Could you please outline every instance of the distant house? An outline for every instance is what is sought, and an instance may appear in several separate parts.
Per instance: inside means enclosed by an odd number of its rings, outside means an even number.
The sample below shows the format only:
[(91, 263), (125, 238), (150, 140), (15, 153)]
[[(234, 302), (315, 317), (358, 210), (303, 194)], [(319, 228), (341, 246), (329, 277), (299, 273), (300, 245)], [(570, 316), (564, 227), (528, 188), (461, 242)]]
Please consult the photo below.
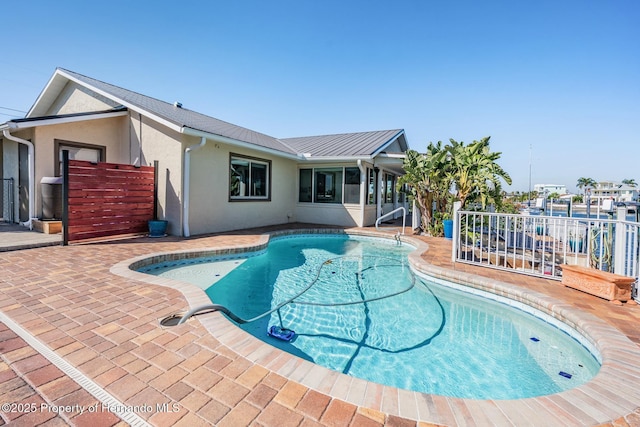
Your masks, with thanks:
[(408, 147), (403, 129), (281, 139), (225, 122), (185, 108), (179, 103), (168, 103), (64, 69), (58, 68), (25, 117), (0, 124), (0, 173), (7, 182), (13, 178), (14, 187), (3, 186), (3, 201), (10, 191), (15, 204), (2, 204), (3, 218), (13, 217), (15, 222), (28, 222), (42, 212), (41, 178), (59, 176), (62, 150), (68, 150), (72, 159), (139, 165), (151, 165), (158, 160), (158, 209), (160, 217), (169, 221), (169, 234), (185, 236), (298, 221), (346, 226), (371, 226), (377, 217), (405, 203), (402, 195), (396, 193), (396, 179), (401, 174), (404, 155)]
[(638, 187), (629, 185), (614, 181), (602, 181), (597, 183), (596, 187), (591, 189), (591, 195), (592, 199), (601, 200), (612, 200), (615, 202), (635, 202), (639, 201), (639, 191)]
[(534, 189), (539, 195), (550, 194), (556, 193), (561, 196), (567, 194), (568, 192), (565, 185), (555, 184), (535, 184)]

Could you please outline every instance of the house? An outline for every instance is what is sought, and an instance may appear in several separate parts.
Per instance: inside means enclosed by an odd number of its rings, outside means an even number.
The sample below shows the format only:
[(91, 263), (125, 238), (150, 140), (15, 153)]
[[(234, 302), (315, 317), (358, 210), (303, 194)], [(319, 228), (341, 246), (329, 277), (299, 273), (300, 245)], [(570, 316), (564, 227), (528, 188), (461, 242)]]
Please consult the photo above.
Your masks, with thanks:
[(157, 161), (158, 212), (160, 218), (169, 221), (169, 234), (186, 236), (292, 222), (320, 223), (341, 226), (371, 226), (379, 216), (405, 203), (403, 195), (396, 192), (396, 178), (402, 174), (403, 155), (408, 148), (405, 132), (401, 129), (293, 138), (277, 138), (214, 118), (185, 108), (179, 103), (168, 103), (58, 67), (24, 119), (14, 119), (0, 125), (0, 173), (7, 182), (13, 179), (13, 188), (4, 187), (2, 201), (9, 192), (17, 203), (2, 203), (3, 217), (27, 224), (42, 214), (42, 180), (60, 176), (61, 153), (66, 149), (71, 159), (136, 165), (152, 165)]
[(534, 191), (538, 193), (538, 195), (551, 194), (556, 193), (561, 196), (568, 194), (568, 192), (565, 185), (555, 184), (534, 184)]
[(639, 199), (639, 189), (635, 186), (630, 185), (614, 181), (601, 181), (597, 183), (596, 187), (590, 189), (590, 194), (592, 199), (596, 200), (600, 203), (605, 200), (611, 200), (615, 202), (637, 202)]

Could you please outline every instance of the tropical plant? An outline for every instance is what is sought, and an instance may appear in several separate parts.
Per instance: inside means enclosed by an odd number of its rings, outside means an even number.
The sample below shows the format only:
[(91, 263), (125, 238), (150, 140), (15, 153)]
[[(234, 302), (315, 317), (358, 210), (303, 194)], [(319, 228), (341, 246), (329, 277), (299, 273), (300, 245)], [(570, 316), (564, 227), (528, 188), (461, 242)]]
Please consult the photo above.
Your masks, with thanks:
[(511, 184), (511, 178), (496, 162), (501, 153), (492, 153), (489, 149), (489, 137), (467, 144), (450, 139), (450, 145), (443, 146), (442, 142), (429, 143), (425, 154), (421, 154), (414, 150), (407, 150), (404, 166), (405, 173), (398, 181), (399, 188), (407, 184), (420, 210), (423, 230), (433, 235), (441, 235), (440, 220), (450, 218), (454, 200), (459, 200), (464, 208), (466, 203), (470, 201), (477, 202), (484, 207), (488, 204), (502, 204), (503, 194), (500, 178)]
[(456, 190), (456, 199), (460, 201), (463, 209), (470, 196), (481, 203), (484, 208), (489, 203), (501, 200), (500, 193), (502, 189), (500, 178), (511, 185), (512, 181), (508, 173), (495, 162), (501, 157), (501, 152), (490, 152), (489, 137), (485, 137), (479, 141), (474, 141), (466, 146), (464, 142), (460, 142), (450, 139), (451, 145), (447, 147), (451, 154), (449, 173)]
[(637, 183), (636, 183), (635, 179), (624, 179), (623, 178), (622, 183), (627, 185), (631, 187), (637, 187)]
[(516, 214), (519, 212), (519, 208), (518, 204), (515, 203), (514, 199), (504, 199), (497, 210), (499, 212), (510, 214)]
[(407, 150), (403, 166), (405, 174), (400, 177), (397, 182), (398, 189), (406, 184), (420, 211), (422, 225), (424, 231), (432, 222), (432, 206), (437, 189), (437, 184), (439, 172), (437, 168), (437, 159), (434, 159), (433, 153), (422, 154), (414, 150)]

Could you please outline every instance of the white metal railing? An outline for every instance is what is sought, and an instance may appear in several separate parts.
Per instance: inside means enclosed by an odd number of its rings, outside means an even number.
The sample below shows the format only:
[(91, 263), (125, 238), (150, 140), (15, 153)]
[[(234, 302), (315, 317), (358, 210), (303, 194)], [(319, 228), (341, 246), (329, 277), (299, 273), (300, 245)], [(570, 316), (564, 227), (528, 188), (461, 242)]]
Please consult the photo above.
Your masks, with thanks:
[(454, 215), (454, 233), (452, 253), (455, 261), (474, 264), (559, 280), (562, 274), (560, 266), (564, 264), (580, 265), (635, 278), (634, 298), (638, 300), (638, 283), (640, 279), (639, 257), (640, 253), (640, 223), (625, 220), (626, 207), (618, 208), (617, 217), (623, 219), (604, 219), (569, 217), (531, 216), (527, 215), (464, 211), (457, 211)]
[(400, 207), (386, 214), (382, 215), (376, 220), (375, 225), (376, 230), (379, 230), (379, 223), (384, 219), (400, 211), (402, 211), (402, 230), (401, 234), (405, 234), (404, 229), (405, 231), (406, 217), (406, 210), (404, 207)]

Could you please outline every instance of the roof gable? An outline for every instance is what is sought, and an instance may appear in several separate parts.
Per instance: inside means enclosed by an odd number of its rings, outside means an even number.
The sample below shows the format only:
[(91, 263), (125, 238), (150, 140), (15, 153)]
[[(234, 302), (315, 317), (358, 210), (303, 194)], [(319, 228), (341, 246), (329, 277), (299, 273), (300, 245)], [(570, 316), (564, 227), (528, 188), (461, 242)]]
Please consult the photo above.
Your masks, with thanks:
[(186, 128), (239, 141), (282, 152), (288, 154), (296, 154), (291, 148), (274, 137), (239, 126), (172, 104), (64, 69), (58, 68), (42, 93), (26, 117), (32, 117), (46, 114), (64, 88), (68, 81), (72, 81), (89, 89), (100, 95), (141, 114), (148, 116), (161, 123), (179, 132)]

